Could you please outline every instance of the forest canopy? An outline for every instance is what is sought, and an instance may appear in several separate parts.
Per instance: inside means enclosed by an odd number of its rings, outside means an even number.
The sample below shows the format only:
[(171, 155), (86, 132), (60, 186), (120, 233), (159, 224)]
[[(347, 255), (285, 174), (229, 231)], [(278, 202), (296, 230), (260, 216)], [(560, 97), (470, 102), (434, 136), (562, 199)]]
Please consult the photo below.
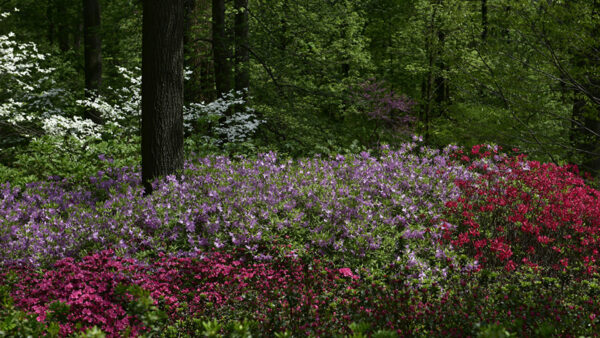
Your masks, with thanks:
[[(469, 146), (486, 142), (522, 150), (537, 160), (577, 164), (585, 171), (597, 173), (600, 168), (599, 73), (599, 6), (596, 1), (421, 0), (331, 1), (311, 0), (295, 1), (273, 0), (226, 1), (184, 0), (184, 96), (185, 144), (187, 152), (255, 153), (267, 149), (294, 157), (366, 150), (384, 143), (399, 144), (415, 133), (423, 136), (427, 144), (438, 148), (450, 143)], [(67, 146), (71, 160), (112, 151), (135, 157), (139, 133), (141, 67), (142, 63), (142, 3), (138, 1), (5, 0), (0, 4), (3, 14), (0, 23), (3, 83), (0, 92), (0, 163), (12, 171), (45, 164), (22, 156), (44, 150), (58, 153), (75, 137), (82, 146)]]
[(390, 337), (421, 336), (434, 337), (597, 336), (600, 331), (600, 39), (600, 0), (0, 0), (0, 336), (19, 337)]

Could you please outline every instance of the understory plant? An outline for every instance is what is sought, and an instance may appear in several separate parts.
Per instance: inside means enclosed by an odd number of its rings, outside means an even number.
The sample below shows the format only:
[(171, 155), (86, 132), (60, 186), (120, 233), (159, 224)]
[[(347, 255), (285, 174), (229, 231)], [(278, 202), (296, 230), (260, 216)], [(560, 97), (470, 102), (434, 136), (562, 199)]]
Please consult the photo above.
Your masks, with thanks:
[(456, 248), (471, 255), (484, 267), (502, 266), (509, 272), (522, 265), (537, 269), (549, 269), (555, 274), (568, 272), (578, 279), (598, 273), (600, 234), (600, 192), (588, 186), (578, 174), (577, 168), (569, 165), (563, 166), (526, 160), (526, 156), (500, 157), (497, 148), (490, 151), (487, 147), (476, 146), (468, 153), (457, 152), (456, 158), (478, 176), (472, 180), (456, 180), (462, 192), (459, 198), (446, 202), (448, 221), (455, 226), (446, 231), (444, 239)]

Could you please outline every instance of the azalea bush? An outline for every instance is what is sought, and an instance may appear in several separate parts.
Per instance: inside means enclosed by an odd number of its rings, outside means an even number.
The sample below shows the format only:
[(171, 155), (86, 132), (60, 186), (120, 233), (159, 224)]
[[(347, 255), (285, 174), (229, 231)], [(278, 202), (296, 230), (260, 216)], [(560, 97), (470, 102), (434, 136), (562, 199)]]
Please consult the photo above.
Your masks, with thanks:
[[(232, 252), (217, 250), (198, 252), (183, 257), (162, 255), (159, 259), (148, 262), (119, 257), (111, 250), (106, 250), (79, 260), (63, 259), (41, 272), (22, 268), (0, 274), (5, 299), (10, 299), (11, 306), (25, 310), (20, 317), (29, 316), (30, 327), (38, 332), (55, 332), (63, 336), (99, 329), (113, 338), (125, 334), (135, 335), (192, 336), (212, 332), (215, 336), (235, 330), (272, 336), (285, 334), (327, 336), (355, 333), (401, 336), (427, 335), (442, 336), (461, 336), (500, 332), (516, 335), (592, 335), (597, 332), (600, 307), (596, 300), (600, 289), (600, 285), (592, 282), (562, 285), (558, 279), (535, 274), (527, 267), (508, 274), (485, 271), (454, 274), (448, 280), (425, 287), (411, 288), (409, 272), (379, 278), (362, 269), (337, 268), (320, 259), (304, 260), (289, 255), (268, 261), (256, 260), (248, 250), (240, 249)], [(221, 325), (212, 318), (220, 318)], [(272, 247), (276, 252), (282, 248)]]
[(509, 272), (521, 264), (536, 269), (549, 268), (556, 273), (568, 270), (579, 275), (592, 275), (598, 271), (600, 235), (600, 192), (586, 185), (585, 180), (578, 175), (577, 167), (527, 161), (524, 155), (508, 158), (500, 158), (497, 147), (491, 151), (476, 145), (469, 154), (456, 154), (460, 161), (472, 171), (480, 173), (475, 180), (457, 180), (457, 184), (462, 191), (461, 198), (446, 202), (448, 219), (457, 228), (447, 230), (444, 236), (453, 246), (470, 254), (486, 267), (502, 266)]
[[(330, 255), (332, 259), (356, 266), (367, 264), (373, 269), (407, 261), (415, 271), (415, 277), (423, 280), (427, 276), (444, 276), (445, 266), (452, 253), (437, 245), (443, 206), (437, 201), (450, 201), (460, 194), (452, 182), (457, 178), (468, 179), (470, 174), (465, 168), (451, 164), (447, 155), (451, 149), (441, 152), (410, 143), (395, 151), (385, 148), (378, 159), (365, 152), (360, 155), (328, 159), (280, 160), (272, 153), (260, 155), (255, 159), (216, 157), (206, 157), (187, 162), (182, 181), (170, 176), (155, 183), (155, 193), (144, 198), (138, 168), (124, 167), (100, 171), (85, 184), (76, 184), (64, 178), (31, 184), (24, 188), (12, 187), (9, 182), (2, 185), (1, 206), (3, 263), (19, 262), (43, 265), (64, 257), (77, 257), (110, 246), (133, 255), (148, 251), (190, 251), (199, 248), (228, 246), (258, 248), (275, 240), (286, 240), (298, 254)], [(257, 256), (263, 253), (254, 248)]]
[(363, 145), (378, 146), (382, 143), (390, 142), (395, 143), (407, 139), (410, 133), (414, 130), (417, 120), (417, 116), (413, 108), (416, 102), (405, 96), (397, 93), (393, 90), (383, 81), (378, 81), (374, 79), (369, 79), (351, 88), (351, 98), (354, 104), (350, 111), (354, 111), (354, 114), (349, 114), (349, 118), (354, 118), (357, 125), (354, 129), (361, 130), (364, 135), (362, 141)]
[(117, 166), (112, 158), (102, 154), (98, 158), (104, 168), (83, 181), (56, 176), (22, 186), (3, 183), (0, 188), (0, 282), (4, 306), (0, 332), (58, 332), (61, 336), (103, 332), (109, 336), (132, 335), (192, 336), (205, 335), (309, 335), (320, 336), (367, 335), (380, 336), (503, 336), (594, 335), (598, 329), (600, 287), (597, 268), (600, 193), (587, 185), (574, 167), (531, 162), (523, 155), (508, 155), (494, 145), (477, 146), (467, 151), (451, 145), (440, 151), (422, 146), (417, 139), (396, 149), (384, 145), (375, 152), (291, 160), (270, 152), (251, 157), (206, 156), (189, 158), (180, 177), (168, 176), (154, 181), (154, 194), (144, 197), (138, 166)]

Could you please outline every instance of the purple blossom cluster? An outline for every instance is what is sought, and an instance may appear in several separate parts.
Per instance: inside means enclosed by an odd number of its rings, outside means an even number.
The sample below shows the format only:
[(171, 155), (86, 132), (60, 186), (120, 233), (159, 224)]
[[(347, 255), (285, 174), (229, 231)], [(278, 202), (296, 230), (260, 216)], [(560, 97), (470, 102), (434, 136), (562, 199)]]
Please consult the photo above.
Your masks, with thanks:
[(384, 82), (370, 79), (359, 85), (355, 91), (355, 95), (359, 102), (367, 108), (366, 114), (370, 120), (382, 121), (393, 130), (398, 131), (405, 130), (417, 120), (412, 111), (415, 102), (403, 95), (398, 94), (386, 87)]
[(110, 247), (122, 254), (133, 255), (148, 250), (183, 254), (212, 247), (243, 247), (255, 253), (255, 259), (267, 260), (272, 258), (260, 250), (276, 241), (287, 243), (296, 254), (326, 254), (346, 264), (374, 263), (378, 266), (402, 263), (421, 267), (421, 275), (431, 272), (430, 265), (424, 255), (440, 257), (439, 261), (448, 261), (450, 255), (437, 245), (444, 203), (458, 198), (460, 192), (454, 184), (455, 179), (469, 180), (472, 174), (464, 167), (451, 164), (449, 154), (454, 150), (451, 146), (442, 151), (421, 147), (416, 143), (407, 143), (395, 150), (384, 147), (379, 158), (364, 152), (358, 155), (294, 160), (279, 159), (275, 153), (260, 154), (254, 159), (243, 158), (209, 157), (188, 161), (181, 177), (169, 176), (155, 183), (155, 192), (150, 196), (143, 196), (138, 168), (114, 168), (97, 174), (84, 186), (75, 186), (66, 180), (36, 183), (19, 190), (8, 183), (0, 185), (0, 264), (24, 263), (36, 266), (48, 264), (65, 257), (78, 257)]

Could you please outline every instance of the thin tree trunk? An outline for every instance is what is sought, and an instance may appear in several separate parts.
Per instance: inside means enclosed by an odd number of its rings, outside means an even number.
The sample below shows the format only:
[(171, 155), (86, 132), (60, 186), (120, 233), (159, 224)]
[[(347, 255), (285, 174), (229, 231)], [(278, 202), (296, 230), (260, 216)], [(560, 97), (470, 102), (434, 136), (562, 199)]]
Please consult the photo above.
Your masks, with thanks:
[(484, 42), (487, 39), (488, 31), (488, 7), (487, 0), (481, 0), (481, 6), (482, 26), (482, 30), (481, 37)]
[(184, 160), (183, 149), (183, 48), (184, 22), (184, 0), (144, 0), (143, 9), (142, 74), (142, 179), (146, 194), (150, 194), (152, 190), (151, 182), (159, 177), (176, 173), (182, 169)]
[(447, 107), (450, 95), (448, 80), (443, 73), (448, 71), (448, 66), (443, 60), (443, 56), (445, 40), (445, 33), (440, 30), (438, 33), (438, 42), (440, 47), (438, 48), (436, 60), (438, 70), (435, 77), (435, 90), (436, 112), (436, 118), (446, 114)]
[(212, 30), (213, 28), (212, 38), (214, 62), (215, 82), (218, 97), (220, 97), (232, 90), (232, 84), (231, 67), (228, 58), (230, 57), (228, 47), (228, 43), (225, 31), (225, 0), (212, 0)]
[[(192, 34), (193, 34), (192, 29), (194, 25), (195, 0), (184, 0), (184, 9), (185, 11), (183, 43), (184, 47), (184, 69), (194, 69), (194, 44)], [(191, 78), (184, 82), (184, 102), (197, 102), (197, 96), (194, 92), (194, 73)]]
[(67, 11), (67, 7), (64, 0), (56, 0), (56, 13), (59, 18), (57, 26), (57, 31), (58, 29), (57, 36), (58, 40), (59, 48), (63, 53), (69, 50), (69, 31), (66, 18), (68, 16)]
[(249, 87), (249, 74), (248, 63), (249, 59), (248, 42), (249, 27), (248, 24), (248, 0), (235, 0), (235, 7), (237, 11), (235, 18), (235, 91), (244, 91), (244, 98), (246, 98), (246, 93)]
[(54, 20), (54, 13), (53, 15), (54, 7), (54, 0), (48, 0), (47, 2), (46, 13), (47, 25), (48, 23), (47, 30), (47, 38), (51, 46), (54, 42), (55, 29)]
[(78, 52), (81, 46), (81, 42), (83, 33), (83, 23), (79, 21), (75, 25), (75, 29), (73, 39), (73, 48)]
[[(102, 78), (102, 67), (101, 44), (100, 32), (101, 18), (99, 0), (83, 0), (84, 41), (85, 94), (86, 98), (93, 98), (99, 94)], [(97, 123), (103, 123), (100, 113), (91, 108), (86, 110), (85, 117)]]

